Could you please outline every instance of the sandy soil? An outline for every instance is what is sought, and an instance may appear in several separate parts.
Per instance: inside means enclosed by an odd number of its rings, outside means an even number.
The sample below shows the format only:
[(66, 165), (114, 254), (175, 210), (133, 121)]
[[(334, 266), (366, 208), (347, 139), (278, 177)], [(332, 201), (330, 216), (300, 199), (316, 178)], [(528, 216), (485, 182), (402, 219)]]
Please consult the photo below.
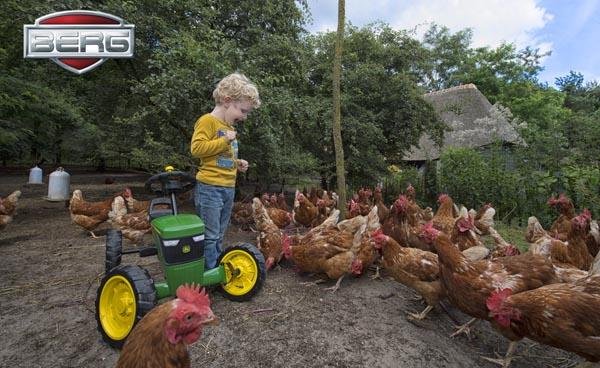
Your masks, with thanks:
[[(230, 302), (217, 293), (212, 293), (213, 309), (221, 320), (220, 326), (207, 328), (199, 341), (190, 347), (194, 367), (495, 367), (479, 357), (505, 353), (508, 342), (492, 330), (486, 322), (479, 322), (471, 340), (463, 336), (452, 339), (453, 321), (439, 306), (431, 312), (429, 318), (418, 326), (405, 318), (406, 311), (420, 311), (425, 307), (414, 299), (415, 293), (387, 277), (382, 281), (370, 280), (371, 271), (362, 277), (345, 279), (336, 294), (323, 290), (334, 283), (306, 286), (300, 283), (313, 279), (295, 273), (290, 266), (285, 264), (269, 273), (263, 289), (252, 301), (243, 303)], [(0, 197), (19, 188), (23, 193), (14, 221), (0, 232), (0, 326), (0, 367), (113, 367), (120, 353), (104, 343), (97, 329), (94, 302), (104, 267), (104, 236), (94, 240), (82, 229), (71, 223), (68, 210), (63, 202), (49, 202), (42, 199), (47, 193), (47, 185), (25, 185), (28, 175), (0, 173)], [(104, 185), (104, 175), (82, 173), (71, 176), (71, 190), (82, 189), (85, 199), (100, 200), (128, 185), (141, 194), (145, 176), (134, 174), (115, 174), (115, 184)], [(519, 345), (513, 367), (570, 367), (580, 360), (576, 356), (526, 340)], [(157, 257), (140, 258), (133, 255), (123, 255), (123, 262), (141, 265), (149, 270), (154, 279), (163, 279)], [(230, 227), (226, 239), (228, 244), (238, 241), (253, 241), (255, 234)], [(467, 316), (448, 306), (451, 315), (462, 323), (470, 320)], [(193, 211), (189, 203), (183, 210)]]

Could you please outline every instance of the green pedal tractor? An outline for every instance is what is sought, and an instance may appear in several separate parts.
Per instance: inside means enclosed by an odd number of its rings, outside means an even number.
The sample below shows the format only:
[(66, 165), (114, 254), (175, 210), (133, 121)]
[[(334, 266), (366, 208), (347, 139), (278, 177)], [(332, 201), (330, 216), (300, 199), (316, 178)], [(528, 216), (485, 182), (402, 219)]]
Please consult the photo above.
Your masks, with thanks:
[[(205, 271), (205, 261), (203, 253), (204, 239), (204, 223), (196, 214), (179, 214), (177, 208), (176, 195), (191, 190), (195, 183), (194, 177), (168, 167), (167, 171), (151, 177), (146, 183), (146, 190), (150, 190), (161, 197), (152, 200), (149, 209), (149, 218), (151, 223), (154, 246), (122, 251), (122, 233), (117, 230), (110, 230), (107, 235), (106, 246), (106, 272), (97, 291), (96, 308), (96, 318), (100, 332), (107, 343), (114, 347), (120, 348), (136, 323), (157, 304), (159, 299), (175, 296), (177, 287), (186, 283), (194, 283), (205, 286), (216, 286), (226, 298), (235, 301), (247, 301), (261, 289), (266, 274), (264, 257), (255, 246), (245, 243), (230, 246), (225, 249), (220, 257), (216, 268)], [(136, 265), (121, 265), (121, 254), (138, 253), (141, 257), (158, 255), (164, 274), (165, 281), (155, 282), (148, 271)]]

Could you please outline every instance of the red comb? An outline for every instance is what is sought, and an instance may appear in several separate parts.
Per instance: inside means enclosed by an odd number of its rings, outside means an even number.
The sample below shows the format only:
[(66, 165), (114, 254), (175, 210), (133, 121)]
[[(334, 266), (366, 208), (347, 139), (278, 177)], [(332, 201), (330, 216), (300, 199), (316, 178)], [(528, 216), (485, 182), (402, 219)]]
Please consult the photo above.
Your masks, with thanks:
[(383, 235), (384, 235), (382, 230), (383, 229), (379, 228), (375, 230), (371, 233), (371, 237), (377, 237)]
[(176, 292), (177, 298), (181, 299), (186, 302), (191, 304), (198, 305), (210, 305), (210, 300), (204, 288), (202, 288), (197, 284), (193, 284), (189, 285), (187, 284), (183, 284), (178, 287)]
[(486, 305), (489, 310), (493, 312), (498, 310), (502, 306), (504, 302), (508, 297), (512, 295), (512, 289), (506, 288), (507, 289), (502, 289), (494, 291), (491, 295), (486, 301)]

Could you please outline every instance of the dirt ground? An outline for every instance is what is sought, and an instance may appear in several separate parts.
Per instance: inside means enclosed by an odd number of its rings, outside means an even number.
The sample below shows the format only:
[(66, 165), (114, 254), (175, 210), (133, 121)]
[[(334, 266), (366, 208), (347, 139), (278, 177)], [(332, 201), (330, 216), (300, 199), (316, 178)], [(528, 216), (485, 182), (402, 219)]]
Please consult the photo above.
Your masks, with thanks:
[[(431, 312), (429, 318), (418, 326), (405, 318), (406, 311), (421, 311), (425, 306), (414, 300), (415, 293), (387, 277), (383, 281), (370, 279), (371, 271), (362, 277), (345, 279), (336, 294), (323, 290), (334, 282), (310, 286), (300, 284), (313, 279), (296, 273), (286, 264), (269, 273), (262, 291), (249, 302), (237, 303), (226, 300), (219, 293), (211, 293), (214, 312), (220, 317), (221, 325), (207, 328), (198, 342), (190, 347), (193, 367), (496, 367), (479, 357), (505, 353), (508, 342), (492, 330), (486, 322), (478, 322), (472, 340), (464, 336), (452, 338), (453, 322), (440, 306)], [(104, 343), (97, 328), (94, 303), (97, 289), (104, 270), (104, 235), (96, 240), (72, 223), (64, 202), (49, 202), (42, 199), (47, 193), (47, 185), (26, 185), (27, 173), (0, 173), (0, 197), (18, 189), (23, 192), (14, 221), (0, 232), (0, 343), (0, 367), (114, 367), (120, 352)], [(86, 199), (99, 200), (129, 185), (142, 199), (145, 176), (137, 174), (115, 174), (115, 184), (104, 185), (105, 174), (72, 174), (70, 190), (81, 189)], [(513, 367), (570, 367), (582, 359), (565, 352), (524, 340), (519, 345)], [(163, 279), (157, 257), (140, 258), (134, 255), (123, 255), (123, 263), (139, 264), (147, 268), (154, 279)], [(225, 242), (252, 241), (256, 235), (231, 226)], [(470, 320), (467, 316), (448, 306), (451, 315), (462, 323)], [(193, 211), (189, 203), (183, 210)], [(109, 228), (107, 223), (99, 229)]]

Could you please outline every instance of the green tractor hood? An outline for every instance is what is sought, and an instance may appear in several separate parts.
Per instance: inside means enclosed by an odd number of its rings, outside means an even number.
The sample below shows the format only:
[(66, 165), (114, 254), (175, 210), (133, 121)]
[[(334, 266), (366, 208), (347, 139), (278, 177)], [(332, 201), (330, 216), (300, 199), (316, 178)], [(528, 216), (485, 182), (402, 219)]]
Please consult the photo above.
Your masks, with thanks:
[(205, 226), (202, 220), (196, 214), (181, 214), (177, 215), (169, 215), (158, 217), (151, 222), (152, 226), (161, 239), (179, 239), (185, 237), (189, 237), (205, 233), (204, 232)]

